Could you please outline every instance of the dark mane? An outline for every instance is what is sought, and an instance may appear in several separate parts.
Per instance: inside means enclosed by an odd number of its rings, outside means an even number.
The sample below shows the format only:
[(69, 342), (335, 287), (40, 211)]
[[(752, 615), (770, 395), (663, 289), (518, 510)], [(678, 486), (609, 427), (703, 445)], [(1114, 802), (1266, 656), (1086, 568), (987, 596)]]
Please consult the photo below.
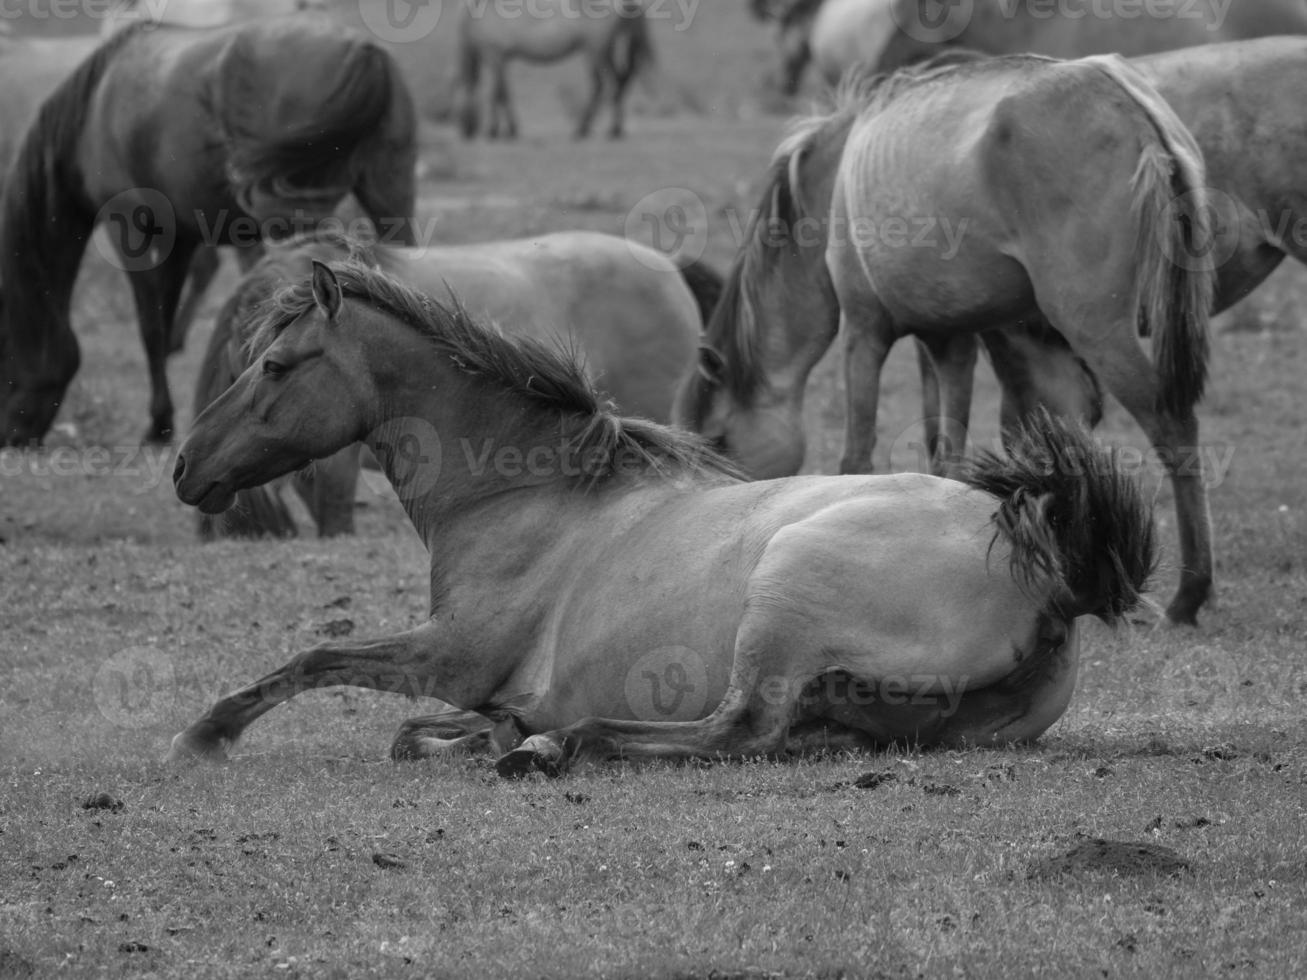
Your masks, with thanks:
[(46, 98), (22, 140), (4, 182), (0, 244), (0, 282), (6, 293), (0, 320), (0, 351), (8, 340), (10, 353), (29, 353), (43, 346), (43, 339), (68, 320), (67, 308), (84, 248), (92, 231), (95, 213), (83, 196), (76, 152), (95, 92), (111, 62), (145, 28), (140, 23), (126, 26), (98, 47)]
[[(356, 261), (330, 264), (345, 297), (361, 299), (423, 335), (465, 374), (483, 379), (557, 417), (562, 437), (579, 458), (588, 461), (581, 479), (591, 484), (632, 470), (715, 474), (741, 479), (738, 469), (714, 452), (696, 435), (646, 420), (617, 416), (612, 403), (603, 398), (574, 355), (530, 338), (511, 338), (472, 317), (451, 294), (451, 304), (445, 305), (379, 271)], [(316, 306), (310, 279), (284, 286), (272, 299), (269, 311), (256, 330), (250, 346), (265, 349), (284, 328)]]
[[(276, 176), (294, 176), (296, 184), (307, 187), (332, 187), (345, 180), (350, 160), (382, 127), (391, 107), (394, 80), (390, 56), (368, 40), (342, 34), (333, 38), (341, 52), (335, 72), (321, 83), (331, 89), (322, 96), (321, 107), (310, 122), (271, 134), (262, 120), (253, 126), (247, 118), (252, 107), (262, 107), (275, 93), (276, 78), (268, 78), (266, 58), (259, 57), (258, 33), (267, 27), (255, 20), (238, 31), (223, 56), (217, 81), (205, 94), (206, 108), (212, 113), (228, 148), (228, 176), (234, 187), (249, 187)], [(322, 41), (322, 35), (308, 35)]]

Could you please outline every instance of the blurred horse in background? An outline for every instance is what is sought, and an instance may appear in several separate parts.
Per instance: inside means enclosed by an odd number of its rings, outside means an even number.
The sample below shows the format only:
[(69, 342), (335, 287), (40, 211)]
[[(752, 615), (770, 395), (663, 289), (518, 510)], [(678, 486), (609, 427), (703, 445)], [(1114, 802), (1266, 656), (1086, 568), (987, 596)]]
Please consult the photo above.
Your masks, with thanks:
[[(621, 238), (589, 232), (565, 232), (524, 239), (445, 247), (398, 248), (318, 235), (269, 247), (269, 255), (242, 280), (220, 312), (198, 378), (194, 404), (197, 417), (263, 353), (249, 344), (261, 310), (285, 283), (307, 279), (314, 262), (361, 261), (433, 296), (453, 295), (468, 311), (514, 336), (561, 344), (583, 359), (588, 374), (625, 414), (668, 422), (678, 380), (693, 359), (698, 337), (720, 291), (721, 277), (700, 262), (680, 269), (661, 253)], [(357, 444), (295, 476), (293, 484), (322, 536), (352, 533), (360, 456)], [(219, 516), (200, 516), (200, 538), (293, 536), (298, 530), (278, 483), (238, 493), (236, 506)]]
[[(889, 71), (925, 60), (948, 48), (970, 49), (993, 55), (1028, 53), (1064, 58), (1113, 53), (1131, 57), (1182, 48), (1275, 35), (1307, 33), (1307, 4), (1300, 0), (1236, 0), (1228, 5), (1204, 2), (1160, 5), (1103, 4), (1090, 11), (1088, 0), (1070, 0), (1068, 7), (1080, 16), (1055, 13), (1039, 0), (976, 0), (962, 5), (952, 0), (891, 0), (891, 16), (896, 26), (872, 66), (878, 71)], [(830, 70), (838, 72), (851, 66), (832, 62)]]
[(117, 257), (132, 286), (150, 373), (150, 441), (170, 438), (174, 411), (164, 366), (178, 297), (198, 245), (246, 245), (326, 219), (351, 191), (372, 222), (403, 244), (412, 244), (417, 144), (414, 105), (398, 66), (379, 45), (327, 17), (296, 14), (210, 30), (136, 24), (116, 32), (75, 69), (44, 103), (24, 138), (5, 183), (0, 231), (0, 278), (6, 291), (0, 321), (0, 445), (39, 441), (51, 426), (81, 357), (70, 323), (70, 299), (82, 254), (97, 223), (109, 226)]
[(490, 138), (516, 139), (520, 129), (508, 82), (508, 64), (514, 60), (548, 64), (581, 52), (588, 62), (592, 91), (577, 123), (574, 136), (579, 139), (589, 136), (606, 91), (611, 109), (610, 139), (624, 136), (624, 100), (631, 81), (642, 70), (654, 63), (654, 50), (642, 0), (589, 0), (580, 11), (573, 0), (535, 0), (529, 14), (504, 12), (500, 5), (479, 0), (463, 0), (460, 30), (460, 79), (455, 99), (464, 137), (474, 139), (482, 129), (481, 86), (483, 69), (490, 75), (488, 106)]

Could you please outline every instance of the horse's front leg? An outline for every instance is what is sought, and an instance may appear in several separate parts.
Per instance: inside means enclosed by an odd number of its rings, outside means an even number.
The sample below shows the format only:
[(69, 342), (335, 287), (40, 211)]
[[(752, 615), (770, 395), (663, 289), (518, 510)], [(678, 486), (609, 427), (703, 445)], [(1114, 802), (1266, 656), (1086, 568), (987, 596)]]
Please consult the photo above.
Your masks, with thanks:
[(976, 335), (968, 332), (943, 338), (929, 338), (926, 342), (930, 349), (935, 364), (939, 387), (943, 394), (942, 415), (932, 421), (936, 432), (936, 440), (931, 452), (931, 472), (936, 475), (946, 476), (954, 474), (965, 456), (978, 346)]
[(416, 696), (458, 697), (461, 689), (476, 678), (446, 676), (441, 661), (443, 627), (430, 621), (413, 630), (382, 639), (358, 643), (326, 643), (298, 655), (282, 667), (215, 703), (204, 716), (173, 738), (167, 761), (178, 762), (196, 759), (225, 762), (228, 750), (251, 723), (273, 708), (303, 692), (321, 688), (345, 685)]
[(178, 238), (171, 250), (150, 267), (128, 272), (136, 304), (141, 336), (146, 356), (151, 386), (151, 425), (146, 435), (147, 442), (166, 443), (172, 439), (174, 409), (167, 378), (167, 358), (174, 317), (195, 249), (195, 242)]
[(843, 474), (868, 473), (873, 472), (873, 455), (875, 447), (880, 375), (892, 341), (888, 335), (888, 314), (878, 304), (863, 315), (842, 307), (840, 330), (843, 339), (846, 410), (845, 447), (839, 470)]
[(184, 347), (186, 338), (205, 294), (219, 270), (221, 260), (216, 246), (202, 246), (196, 250), (191, 263), (188, 277), (173, 320), (168, 340), (168, 351), (170, 355), (180, 353)]

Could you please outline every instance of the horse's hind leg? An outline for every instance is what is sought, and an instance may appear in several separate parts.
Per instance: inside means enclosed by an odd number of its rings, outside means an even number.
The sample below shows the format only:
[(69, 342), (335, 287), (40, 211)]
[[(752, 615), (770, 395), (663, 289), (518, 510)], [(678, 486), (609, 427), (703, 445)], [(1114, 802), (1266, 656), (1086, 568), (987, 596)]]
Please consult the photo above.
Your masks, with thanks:
[(154, 268), (128, 273), (135, 299), (141, 335), (147, 361), (151, 386), (151, 426), (147, 433), (147, 441), (158, 443), (169, 442), (173, 434), (173, 405), (168, 384), (166, 365), (172, 322), (195, 247), (193, 243), (179, 240)]
[[(507, 140), (517, 140), (519, 133), (519, 126), (512, 100), (508, 74), (508, 63), (506, 58), (499, 58), (493, 64), (492, 108), (492, 123), (489, 135), (492, 139), (501, 137)], [(501, 131), (501, 119), (504, 126)]]
[(1097, 335), (1097, 342), (1079, 345), (1078, 351), (1109, 393), (1116, 397), (1146, 433), (1166, 469), (1173, 488), (1180, 541), (1180, 587), (1165, 611), (1169, 622), (1193, 625), (1198, 611), (1211, 594), (1213, 575), (1211, 524), (1197, 419), (1192, 409), (1180, 415), (1158, 408), (1159, 385), (1155, 368), (1135, 338), (1134, 319), (1116, 323), (1109, 334)]
[(577, 140), (586, 139), (591, 135), (593, 124), (602, 103), (604, 91), (612, 73), (612, 67), (607, 58), (600, 56), (592, 60), (590, 69), (591, 83), (591, 94), (578, 121), (574, 136)]

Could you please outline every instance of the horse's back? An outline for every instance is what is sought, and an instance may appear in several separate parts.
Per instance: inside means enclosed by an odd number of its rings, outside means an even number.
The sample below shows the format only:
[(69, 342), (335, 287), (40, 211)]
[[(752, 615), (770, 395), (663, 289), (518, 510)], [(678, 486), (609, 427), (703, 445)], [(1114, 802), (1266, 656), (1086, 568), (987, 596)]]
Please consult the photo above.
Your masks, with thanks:
[[(1031, 263), (1096, 247), (1133, 255), (1136, 227), (1118, 217), (1134, 213), (1131, 184), (1144, 140), (1157, 138), (1150, 120), (1100, 64), (1092, 61), (1060, 62), (1016, 56), (946, 69), (890, 89), (883, 102), (865, 111), (851, 131), (836, 185), (835, 208), (846, 228), (874, 228), (878, 234), (850, 234), (833, 238), (827, 253), (834, 271), (877, 284), (879, 297), (903, 326), (954, 327), (973, 317), (1011, 318), (1027, 312), (1034, 298), (1027, 276)], [(1102, 240), (1066, 244), (1057, 238), (1073, 225), (1083, 231), (1093, 228)]]
[(500, 11), (500, 5), (464, 0), (460, 29), (462, 44), (502, 56), (542, 62), (556, 61), (588, 46), (604, 43), (629, 19), (629, 15), (619, 15), (616, 8), (624, 0), (590, 0), (579, 17), (574, 0), (533, 0), (531, 15), (527, 16)]
[[(1001, 541), (993, 547), (996, 499), (962, 484), (920, 474), (873, 477), (801, 477), (754, 483), (734, 483), (690, 493), (660, 494), (652, 507), (638, 492), (586, 520), (584, 535), (567, 542), (566, 573), (550, 573), (559, 585), (538, 634), (542, 645), (532, 656), (548, 662), (553, 684), (540, 710), (559, 717), (596, 693), (596, 678), (625, 675), (612, 662), (616, 654), (661, 671), (660, 655), (706, 669), (707, 697), (699, 701), (699, 718), (715, 707), (725, 689), (725, 671), (736, 645), (758, 631), (783, 650), (817, 647), (847, 656), (873, 675), (954, 672), (960, 663), (979, 685), (1011, 672), (1010, 651), (1026, 642), (1039, 613), (1036, 604), (1023, 596), (1008, 570), (1008, 547)], [(605, 709), (629, 716), (619, 688)]]

